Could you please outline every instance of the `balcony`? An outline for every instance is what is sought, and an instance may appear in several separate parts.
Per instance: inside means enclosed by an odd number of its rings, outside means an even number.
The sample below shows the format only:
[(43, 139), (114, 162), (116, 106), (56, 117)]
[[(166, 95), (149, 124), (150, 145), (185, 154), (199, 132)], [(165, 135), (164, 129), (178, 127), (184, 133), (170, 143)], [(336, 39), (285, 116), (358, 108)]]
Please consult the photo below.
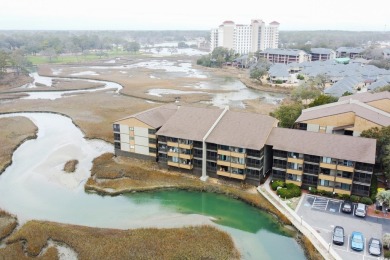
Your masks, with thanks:
[(174, 157), (178, 157), (179, 156), (178, 152), (173, 152), (169, 151), (168, 154), (168, 156)]
[(179, 158), (188, 159), (192, 159), (193, 157), (193, 155), (189, 154), (184, 154), (180, 153), (178, 156)]
[(176, 147), (178, 147), (179, 144), (177, 143), (168, 141), (167, 144), (167, 146)]
[(220, 165), (230, 167), (230, 161), (226, 161), (218, 160), (217, 163), (217, 165)]
[(336, 177), (336, 180), (334, 181), (343, 183), (348, 184), (352, 184), (352, 179), (340, 177)]
[(232, 162), (230, 166), (234, 168), (243, 169), (247, 168), (246, 167), (245, 164), (234, 163)]
[(335, 193), (340, 194), (344, 194), (351, 195), (351, 191), (341, 189), (335, 188), (334, 191)]
[(244, 158), (246, 157), (246, 154), (245, 153), (231, 152), (230, 155), (231, 157)]
[(157, 148), (156, 144), (149, 143), (149, 147), (153, 148)]
[(188, 149), (192, 149), (193, 148), (193, 144), (189, 144), (179, 143), (178, 146), (180, 148)]
[(298, 186), (301, 186), (302, 182), (299, 181), (289, 180), (287, 178), (286, 183), (292, 183)]
[(332, 164), (326, 163), (321, 162), (320, 165), (321, 168), (332, 169), (336, 169), (336, 164)]
[(173, 161), (169, 161), (166, 163), (170, 166), (179, 167), (179, 163), (171, 162)]
[(371, 184), (371, 178), (355, 178), (354, 177), (353, 182), (358, 182), (366, 184), (369, 184), (367, 185)]
[(231, 152), (229, 151), (218, 149), (218, 154), (229, 156), (231, 155)]
[(188, 169), (189, 170), (193, 169), (193, 165), (191, 164), (179, 164), (179, 168)]
[(156, 135), (154, 134), (148, 134), (148, 137), (152, 139), (156, 139)]
[(287, 169), (287, 173), (297, 175), (302, 175), (303, 173), (303, 171), (301, 170)]
[(287, 161), (292, 163), (303, 164), (303, 159), (297, 158), (293, 158), (289, 157), (287, 160)]
[(354, 168), (352, 167), (342, 165), (338, 165), (337, 168), (337, 170), (349, 172), (353, 172), (354, 170)]
[(221, 176), (230, 177), (230, 172), (223, 171), (219, 171), (218, 169), (217, 174), (217, 175)]
[(333, 192), (333, 187), (325, 186), (318, 185), (317, 188), (318, 190), (322, 190), (326, 191)]
[(334, 181), (335, 180), (335, 176), (331, 175), (319, 174), (319, 179), (331, 181)]

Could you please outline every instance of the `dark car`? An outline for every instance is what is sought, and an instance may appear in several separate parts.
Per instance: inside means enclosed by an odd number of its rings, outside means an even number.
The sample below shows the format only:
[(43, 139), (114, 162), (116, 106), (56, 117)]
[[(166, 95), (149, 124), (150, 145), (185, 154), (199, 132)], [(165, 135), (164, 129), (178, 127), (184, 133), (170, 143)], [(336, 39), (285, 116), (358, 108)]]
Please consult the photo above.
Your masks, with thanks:
[(345, 234), (344, 236), (344, 231), (343, 227), (339, 226), (335, 226), (333, 233), (333, 237), (332, 239), (334, 244), (338, 245), (342, 245), (344, 244), (344, 240)]
[(382, 252), (382, 245), (380, 240), (375, 238), (371, 238), (369, 241), (368, 246), (368, 250), (369, 254), (376, 256), (380, 256)]
[(351, 201), (344, 201), (342, 204), (341, 210), (343, 211), (341, 212), (348, 213), (350, 213), (348, 214), (352, 213), (353, 207), (353, 205)]

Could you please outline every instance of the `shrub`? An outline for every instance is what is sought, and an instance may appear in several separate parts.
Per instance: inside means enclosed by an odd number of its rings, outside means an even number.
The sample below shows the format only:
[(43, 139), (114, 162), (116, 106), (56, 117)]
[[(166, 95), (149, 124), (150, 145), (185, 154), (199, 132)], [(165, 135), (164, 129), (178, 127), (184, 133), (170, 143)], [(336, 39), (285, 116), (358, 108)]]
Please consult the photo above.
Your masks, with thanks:
[(360, 197), (355, 195), (351, 195), (350, 198), (351, 201), (357, 203), (360, 201)]
[(350, 195), (346, 194), (342, 194), (342, 199), (345, 200), (350, 200)]
[(285, 198), (289, 198), (298, 197), (301, 195), (301, 191), (300, 187), (294, 184), (290, 183), (288, 183), (287, 185), (286, 183), (286, 188), (279, 189), (277, 190), (277, 194), (281, 196), (279, 197)]
[(277, 80), (276, 79), (275, 84), (282, 84), (284, 82), (281, 80)]
[(274, 191), (277, 190), (278, 187), (284, 187), (285, 183), (283, 181), (279, 180), (273, 180), (271, 184), (271, 187)]
[(314, 194), (314, 195), (318, 193), (318, 190), (316, 188), (312, 187), (311, 187), (309, 191), (310, 194)]
[(370, 199), (372, 198), (366, 197), (362, 197), (360, 200), (361, 203), (368, 205), (372, 205), (373, 203), (374, 202)]
[(383, 246), (384, 248), (389, 249), (390, 247), (390, 233), (385, 233), (383, 236), (382, 240)]
[(323, 195), (327, 197), (333, 197), (333, 192), (328, 191), (324, 191), (324, 194)]
[(390, 257), (390, 251), (385, 251), (384, 253), (384, 257), (385, 259), (389, 259)]

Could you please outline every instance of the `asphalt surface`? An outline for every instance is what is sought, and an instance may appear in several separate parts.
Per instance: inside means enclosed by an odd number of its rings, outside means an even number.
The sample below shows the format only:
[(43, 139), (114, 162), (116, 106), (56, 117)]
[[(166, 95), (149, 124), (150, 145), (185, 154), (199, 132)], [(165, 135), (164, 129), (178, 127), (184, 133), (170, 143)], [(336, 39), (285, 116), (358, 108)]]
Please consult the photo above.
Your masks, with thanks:
[[(380, 258), (368, 255), (368, 242), (371, 237), (382, 239), (382, 235), (385, 233), (390, 232), (390, 220), (367, 216), (363, 218), (355, 216), (353, 213), (349, 214), (341, 212), (341, 207), (342, 201), (327, 198), (304, 194), (301, 202), (296, 209), (297, 214), (310, 225), (328, 242), (330, 247), (333, 247), (342, 259), (349, 260), (362, 259), (367, 260)], [(363, 233), (365, 240), (364, 250), (360, 252), (355, 251), (350, 248), (350, 236), (353, 231), (358, 231)], [(343, 226), (345, 233), (345, 238), (343, 246), (334, 245), (332, 242), (332, 234), (335, 226)]]

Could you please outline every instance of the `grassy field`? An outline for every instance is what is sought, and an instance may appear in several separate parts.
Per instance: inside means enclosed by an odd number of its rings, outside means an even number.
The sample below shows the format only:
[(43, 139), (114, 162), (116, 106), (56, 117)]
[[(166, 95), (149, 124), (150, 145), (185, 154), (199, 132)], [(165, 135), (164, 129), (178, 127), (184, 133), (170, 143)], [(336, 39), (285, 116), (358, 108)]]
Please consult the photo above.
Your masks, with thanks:
[(251, 205), (264, 210), (277, 216), (279, 221), (285, 224), (291, 224), (289, 220), (275, 208), (263, 197), (258, 192), (254, 191), (252, 186), (248, 187), (235, 183), (213, 183), (213, 181), (203, 182), (197, 177), (192, 176), (175, 172), (170, 172), (158, 170), (157, 164), (124, 157), (113, 157), (113, 154), (107, 153), (97, 158), (93, 161), (93, 166), (91, 172), (91, 178), (89, 178), (85, 186), (86, 190), (115, 195), (127, 192), (138, 191), (145, 191), (172, 188), (219, 193), (235, 198), (239, 199)]
[[(142, 229), (128, 230), (100, 229), (88, 227), (49, 222), (35, 221), (31, 221), (27, 223), (7, 240), (7, 244), (12, 245), (26, 240), (26, 250), (29, 256), (35, 256), (39, 255), (49, 239), (63, 243), (67, 245), (76, 251), (80, 260), (87, 259), (203, 259), (239, 259), (239, 253), (235, 248), (233, 242), (228, 234), (213, 227), (207, 226), (177, 228), (171, 229)], [(4, 249), (0, 249), (0, 259), (2, 255), (7, 259), (9, 258)]]
[(1, 145), (0, 154), (0, 174), (4, 171), (7, 166), (11, 164), (13, 151), (21, 144), (26, 140), (31, 139), (36, 137), (37, 128), (30, 120), (24, 117), (13, 117), (11, 118), (0, 118), (0, 141)]

